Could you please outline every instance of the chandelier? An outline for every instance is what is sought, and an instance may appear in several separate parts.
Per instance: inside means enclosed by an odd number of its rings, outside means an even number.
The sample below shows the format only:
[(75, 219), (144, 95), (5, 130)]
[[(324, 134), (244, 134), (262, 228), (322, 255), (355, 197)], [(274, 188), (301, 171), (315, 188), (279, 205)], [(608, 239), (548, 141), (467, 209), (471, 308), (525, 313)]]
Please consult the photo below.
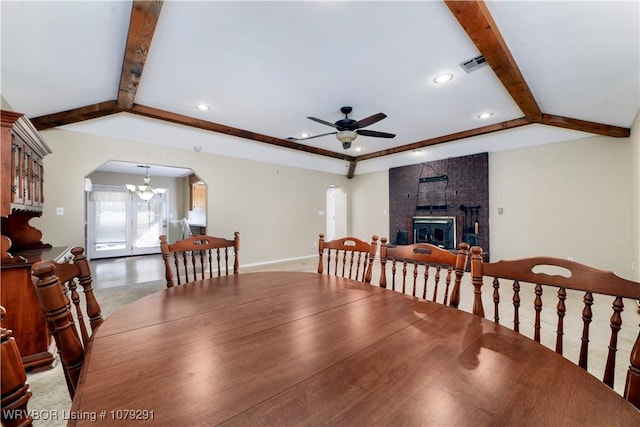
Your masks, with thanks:
[(126, 184), (127, 190), (138, 195), (143, 201), (149, 201), (157, 194), (161, 195), (165, 193), (166, 189), (155, 189), (150, 186), (149, 165), (137, 165), (140, 167), (146, 168), (146, 173), (143, 179), (143, 185), (138, 185)]

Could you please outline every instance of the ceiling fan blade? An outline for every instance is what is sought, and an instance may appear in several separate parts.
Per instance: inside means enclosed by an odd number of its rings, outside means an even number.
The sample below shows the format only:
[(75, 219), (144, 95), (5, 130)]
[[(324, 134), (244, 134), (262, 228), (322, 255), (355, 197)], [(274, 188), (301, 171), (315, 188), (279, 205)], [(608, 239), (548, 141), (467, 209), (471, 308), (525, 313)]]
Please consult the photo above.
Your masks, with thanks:
[(333, 128), (337, 128), (337, 126), (333, 123), (328, 122), (324, 120), (313, 117), (307, 117), (307, 118), (322, 124), (333, 127)]
[(354, 130), (369, 126), (387, 117), (384, 113), (379, 113), (375, 114), (360, 120), (354, 123), (351, 127), (352, 130)]
[(359, 129), (355, 131), (357, 132), (357, 134), (365, 136), (373, 137), (388, 138), (393, 138), (397, 135), (394, 134), (376, 131), (363, 129)]
[(300, 138), (290, 137), (286, 138), (287, 140), (294, 141), (303, 141), (320, 137), (330, 135), (334, 135), (338, 132), (329, 132), (331, 133), (327, 133), (315, 135), (304, 138)]

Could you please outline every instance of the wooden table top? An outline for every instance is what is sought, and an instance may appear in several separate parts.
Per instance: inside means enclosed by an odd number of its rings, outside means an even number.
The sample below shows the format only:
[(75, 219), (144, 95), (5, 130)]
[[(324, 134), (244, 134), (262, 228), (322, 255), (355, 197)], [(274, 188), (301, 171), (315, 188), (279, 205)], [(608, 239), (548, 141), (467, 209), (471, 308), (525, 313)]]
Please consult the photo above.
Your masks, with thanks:
[(70, 425), (95, 425), (90, 416), (96, 416), (99, 423), (113, 425), (141, 425), (144, 419), (132, 423), (129, 417), (147, 418), (146, 424), (190, 426), (211, 425), (404, 425), (640, 425), (640, 412), (596, 378), (550, 350), (506, 328), (459, 310), (350, 280), (313, 273), (289, 272), (245, 273), (200, 281), (161, 291), (138, 300), (110, 316), (95, 333), (87, 355), (72, 409)]

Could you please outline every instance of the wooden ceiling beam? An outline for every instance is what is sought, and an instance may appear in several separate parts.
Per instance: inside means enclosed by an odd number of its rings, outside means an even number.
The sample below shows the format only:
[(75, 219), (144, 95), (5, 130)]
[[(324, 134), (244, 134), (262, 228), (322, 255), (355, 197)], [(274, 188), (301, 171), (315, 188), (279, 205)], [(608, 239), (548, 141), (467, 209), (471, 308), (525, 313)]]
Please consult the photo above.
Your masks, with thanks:
[(135, 0), (133, 3), (117, 101), (109, 101), (30, 119), (38, 131), (110, 115), (122, 111), (232, 136), (337, 159), (349, 162), (348, 178), (353, 178), (358, 161), (371, 159), (521, 126), (534, 123), (614, 137), (629, 137), (631, 129), (542, 113), (520, 70), (487, 8), (483, 1), (444, 1), (526, 117), (478, 128), (428, 139), (355, 157), (294, 142), (173, 113), (133, 103), (162, 7), (163, 0)]
[(547, 114), (543, 114), (541, 123), (546, 125), (564, 128), (572, 130), (613, 137), (630, 137), (630, 129), (616, 126), (609, 125), (593, 122), (575, 119), (559, 116)]
[(320, 155), (346, 161), (354, 161), (355, 157), (331, 151), (309, 146), (292, 141), (286, 140), (220, 124), (199, 119), (154, 108), (137, 104), (134, 104), (130, 112), (136, 114), (177, 124), (229, 135), (241, 138), (269, 144), (276, 146), (302, 151), (307, 153)]
[(349, 161), (349, 167), (348, 171), (347, 176), (348, 179), (352, 179), (354, 176), (357, 163), (357, 159), (356, 159)]
[(507, 121), (446, 135), (424, 140), (409, 144), (366, 154), (356, 157), (357, 161), (367, 160), (375, 158), (404, 152), (419, 149), (430, 146), (486, 134), (527, 125), (532, 123), (526, 118), (521, 118)]
[(444, 1), (465, 31), (492, 68), (496, 75), (524, 114), (527, 119), (533, 122), (538, 122), (542, 120), (542, 113), (517, 64), (510, 52), (487, 7), (483, 1)]
[(29, 119), (38, 131), (39, 131), (92, 119), (107, 116), (121, 111), (117, 107), (116, 101), (113, 100), (61, 112)]
[(137, 90), (144, 67), (149, 49), (163, 4), (162, 0), (142, 1), (137, 0), (133, 2), (121, 76), (117, 104), (120, 109), (127, 110), (132, 108)]
[(598, 123), (552, 115), (542, 113), (527, 83), (500, 32), (484, 1), (471, 1), (467, 0), (459, 1), (445, 0), (446, 5), (492, 68), (494, 72), (529, 121), (533, 123), (541, 123), (546, 125), (614, 137), (629, 137), (630, 129)]

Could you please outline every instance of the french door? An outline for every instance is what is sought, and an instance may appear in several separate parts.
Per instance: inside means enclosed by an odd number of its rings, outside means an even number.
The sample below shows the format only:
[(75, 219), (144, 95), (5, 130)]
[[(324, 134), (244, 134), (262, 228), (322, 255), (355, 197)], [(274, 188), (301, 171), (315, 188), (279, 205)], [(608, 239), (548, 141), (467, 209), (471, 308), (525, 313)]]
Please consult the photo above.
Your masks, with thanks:
[(93, 185), (92, 190), (88, 195), (87, 202), (87, 244), (90, 259), (159, 253), (159, 236), (166, 233), (168, 205), (168, 193), (157, 194), (149, 201), (142, 200), (135, 194), (131, 193), (123, 186)]

